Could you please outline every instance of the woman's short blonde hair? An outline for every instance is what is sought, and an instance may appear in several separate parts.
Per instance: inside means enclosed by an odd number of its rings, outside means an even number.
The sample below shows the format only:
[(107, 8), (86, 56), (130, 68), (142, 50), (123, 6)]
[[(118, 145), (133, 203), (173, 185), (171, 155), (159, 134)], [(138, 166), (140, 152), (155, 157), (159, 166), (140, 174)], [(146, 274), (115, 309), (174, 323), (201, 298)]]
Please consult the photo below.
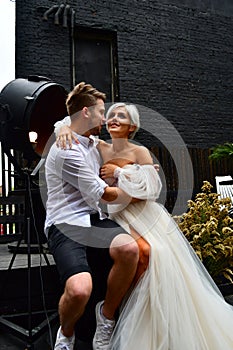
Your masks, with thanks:
[[(120, 102), (116, 103), (113, 103), (115, 104), (111, 105), (107, 112), (106, 116), (106, 120), (108, 120), (109, 117), (113, 110), (114, 110), (117, 108), (121, 107), (125, 108), (129, 115), (131, 121), (131, 125), (137, 126), (136, 127), (136, 128), (133, 132), (129, 134), (129, 138), (132, 139), (133, 139), (137, 131), (139, 130), (140, 126), (140, 116), (137, 107), (133, 104), (128, 104)], [(107, 130), (108, 130), (108, 126), (106, 125)]]

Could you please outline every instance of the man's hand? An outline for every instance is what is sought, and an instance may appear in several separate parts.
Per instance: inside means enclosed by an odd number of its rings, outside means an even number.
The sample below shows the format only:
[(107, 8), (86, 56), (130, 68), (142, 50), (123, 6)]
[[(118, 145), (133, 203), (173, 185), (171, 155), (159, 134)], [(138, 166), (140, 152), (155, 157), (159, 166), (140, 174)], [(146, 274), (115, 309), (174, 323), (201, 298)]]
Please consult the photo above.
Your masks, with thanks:
[(70, 147), (68, 148), (72, 148), (72, 140), (73, 140), (78, 144), (79, 142), (77, 138), (72, 132), (72, 131), (69, 126), (64, 125), (63, 127), (62, 125), (59, 131), (58, 135), (56, 139), (56, 143), (57, 147), (61, 148), (62, 149), (67, 149), (67, 145)]

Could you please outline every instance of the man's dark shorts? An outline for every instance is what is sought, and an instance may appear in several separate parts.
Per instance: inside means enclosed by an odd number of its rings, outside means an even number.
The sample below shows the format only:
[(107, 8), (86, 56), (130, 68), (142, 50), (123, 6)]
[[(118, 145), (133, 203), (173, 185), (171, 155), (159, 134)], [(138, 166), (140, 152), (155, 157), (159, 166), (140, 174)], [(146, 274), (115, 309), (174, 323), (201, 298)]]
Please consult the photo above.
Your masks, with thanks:
[(48, 247), (54, 258), (61, 281), (64, 284), (67, 279), (73, 275), (82, 272), (92, 272), (89, 264), (88, 253), (98, 250), (99, 252), (97, 253), (99, 257), (103, 256), (103, 251), (109, 255), (109, 247), (113, 239), (118, 235), (124, 233), (128, 233), (116, 223), (109, 219), (100, 220), (98, 214), (91, 215), (91, 227), (86, 227), (74, 226), (65, 224), (53, 225), (49, 228), (48, 235)]

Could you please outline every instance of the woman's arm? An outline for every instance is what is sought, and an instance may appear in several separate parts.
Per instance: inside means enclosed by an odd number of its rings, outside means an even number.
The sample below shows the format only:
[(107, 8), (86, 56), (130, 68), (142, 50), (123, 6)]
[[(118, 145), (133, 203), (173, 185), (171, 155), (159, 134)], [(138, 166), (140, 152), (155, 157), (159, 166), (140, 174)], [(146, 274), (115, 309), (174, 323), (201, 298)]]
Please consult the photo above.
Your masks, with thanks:
[(115, 175), (118, 181), (118, 187), (120, 188), (132, 197), (143, 200), (150, 200), (154, 201), (158, 198), (161, 191), (162, 185), (160, 178), (156, 170), (149, 153), (143, 151), (140, 155), (141, 156), (145, 155), (142, 162), (147, 164), (135, 164), (127, 165), (122, 168), (116, 167), (116, 165), (106, 164), (102, 167), (101, 171), (102, 177), (110, 177)]
[(140, 165), (151, 164), (151, 165), (153, 164), (153, 160), (148, 149), (146, 147), (142, 146), (138, 146), (136, 149), (136, 163)]
[(70, 130), (71, 120), (69, 116), (68, 116), (61, 120), (59, 121), (54, 124), (54, 130), (56, 137), (56, 146), (62, 149), (66, 149), (67, 147), (67, 142), (70, 149), (71, 147), (72, 149), (72, 140), (73, 140), (78, 144), (79, 142), (76, 136), (73, 134), (71, 128)]
[(159, 172), (160, 169), (160, 165), (157, 163), (153, 163), (153, 160), (148, 149), (147, 148), (141, 146), (139, 149), (137, 156), (137, 163), (141, 165), (149, 164), (153, 164), (155, 169), (155, 170)]
[(56, 142), (57, 147), (58, 147), (65, 150), (66, 148), (67, 150), (67, 143), (69, 147), (71, 150), (72, 146), (72, 141), (73, 139), (75, 143), (79, 144), (78, 138), (72, 133), (72, 131), (69, 126), (66, 126), (64, 125), (60, 127), (57, 133)]
[[(118, 178), (121, 169), (118, 165), (114, 164), (108, 163), (102, 166), (100, 170), (100, 174), (102, 179), (114, 178)], [(137, 146), (139, 147), (135, 149), (136, 157), (136, 163), (142, 165), (149, 164), (153, 165), (153, 161), (148, 149), (142, 146)], [(155, 169), (159, 172), (159, 164), (154, 164)]]
[[(63, 120), (59, 121), (54, 124), (54, 130), (56, 137), (56, 146), (62, 149), (67, 149), (67, 143), (68, 145), (71, 150), (72, 146), (72, 140), (77, 144), (79, 144), (79, 139), (75, 136), (70, 127), (70, 117), (65, 117)], [(99, 140), (99, 142), (97, 146), (97, 149), (101, 152), (106, 142), (102, 140)]]

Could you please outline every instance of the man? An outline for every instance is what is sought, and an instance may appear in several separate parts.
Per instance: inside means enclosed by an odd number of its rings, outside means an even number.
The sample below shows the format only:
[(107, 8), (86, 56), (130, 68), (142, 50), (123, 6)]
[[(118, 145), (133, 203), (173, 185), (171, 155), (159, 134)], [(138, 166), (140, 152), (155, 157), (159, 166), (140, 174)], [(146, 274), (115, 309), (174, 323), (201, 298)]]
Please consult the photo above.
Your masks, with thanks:
[(68, 96), (66, 103), (67, 109), (71, 119), (71, 128), (80, 142), (78, 143), (73, 142), (72, 148), (67, 151), (57, 148), (55, 144), (50, 149), (46, 162), (46, 179), (48, 190), (45, 230), (48, 237), (49, 248), (54, 257), (61, 280), (65, 285), (63, 294), (59, 302), (60, 327), (58, 331), (54, 350), (72, 350), (74, 346), (74, 326), (83, 313), (92, 291), (92, 285), (91, 270), (88, 264), (86, 254), (86, 246), (92, 246), (104, 248), (109, 246), (109, 254), (114, 262), (108, 276), (105, 300), (96, 305), (96, 331), (93, 341), (93, 350), (107, 350), (110, 339), (115, 323), (114, 319), (115, 313), (132, 282), (136, 271), (139, 257), (138, 246), (134, 239), (117, 224), (106, 218), (99, 205), (100, 201), (111, 204), (122, 203), (128, 203), (134, 200), (117, 187), (109, 187), (104, 181), (99, 178), (100, 158), (95, 141), (90, 135), (99, 135), (104, 119), (105, 106), (104, 108), (105, 95), (90, 85), (82, 82), (75, 87)]

